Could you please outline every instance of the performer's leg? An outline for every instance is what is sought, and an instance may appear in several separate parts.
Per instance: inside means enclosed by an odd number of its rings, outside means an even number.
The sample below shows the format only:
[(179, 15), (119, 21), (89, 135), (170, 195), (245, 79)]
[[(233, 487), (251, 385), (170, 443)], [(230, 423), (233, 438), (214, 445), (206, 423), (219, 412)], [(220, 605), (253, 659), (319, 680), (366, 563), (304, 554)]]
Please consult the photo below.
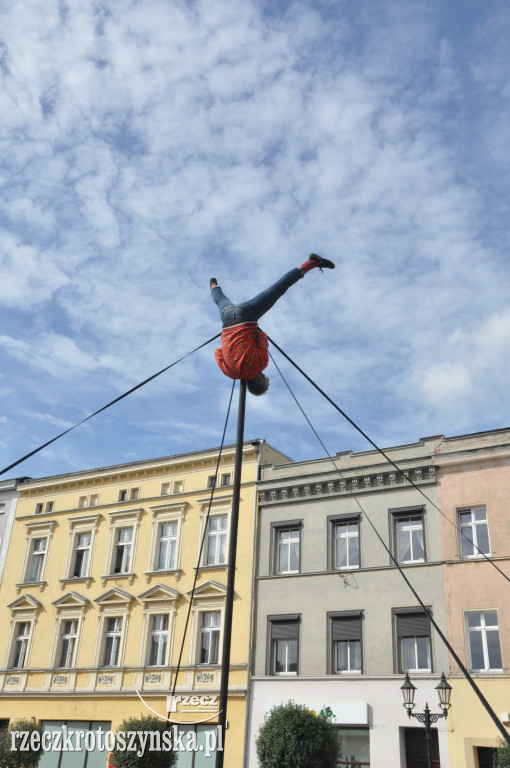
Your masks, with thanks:
[(260, 293), (252, 299), (238, 305), (243, 311), (246, 320), (257, 320), (265, 314), (288, 289), (304, 276), (300, 268), (295, 268), (284, 275), (272, 285)]
[(235, 306), (224, 294), (221, 288), (217, 285), (211, 285), (211, 297), (218, 307), (222, 324), (232, 321), (234, 317), (233, 311)]

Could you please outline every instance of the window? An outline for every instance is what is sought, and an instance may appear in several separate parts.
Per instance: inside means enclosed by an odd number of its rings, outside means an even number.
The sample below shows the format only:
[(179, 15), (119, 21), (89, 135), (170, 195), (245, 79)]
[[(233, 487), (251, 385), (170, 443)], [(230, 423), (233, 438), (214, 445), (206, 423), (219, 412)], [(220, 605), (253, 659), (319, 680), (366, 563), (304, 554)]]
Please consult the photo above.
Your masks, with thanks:
[(370, 764), (370, 748), (369, 727), (355, 727), (337, 726), (335, 728), (340, 750), (338, 758), (339, 759), (338, 766), (357, 768), (363, 766), (369, 768)]
[(206, 664), (210, 665), (218, 663), (220, 630), (220, 623), (221, 615), (219, 611), (203, 611), (201, 615), (199, 655), (199, 664)]
[(149, 644), (149, 655), (148, 666), (163, 666), (166, 662), (166, 654), (168, 642), (168, 631), (169, 621), (167, 613), (160, 615), (153, 615), (151, 618), (151, 624)]
[(140, 497), (140, 489), (141, 488), (137, 487), (135, 488), (131, 488), (130, 491), (130, 500), (138, 500)]
[(86, 507), (87, 503), (87, 496), (80, 496), (78, 500), (78, 508), (82, 508)]
[(157, 549), (157, 555), (156, 570), (170, 570), (175, 568), (176, 558), (178, 522), (176, 521), (161, 523), (159, 526), (159, 531)]
[(221, 475), (221, 486), (230, 486), (231, 484), (231, 473), (225, 473)]
[(174, 494), (181, 493), (183, 492), (183, 486), (184, 482), (181, 478), (181, 480), (175, 480), (173, 486), (173, 490)]
[(161, 484), (161, 495), (170, 495), (170, 482), (165, 482)]
[(114, 574), (125, 574), (130, 572), (131, 564), (131, 555), (133, 535), (133, 528), (118, 528), (116, 536), (116, 543), (115, 545), (112, 572)]
[(359, 525), (359, 520), (347, 520), (345, 521), (336, 521), (333, 523), (334, 529), (334, 567), (337, 569), (348, 569), (359, 568), (360, 564)]
[(54, 501), (47, 501), (45, 505), (45, 513), (52, 513), (54, 510)]
[(126, 489), (120, 489), (118, 495), (118, 500), (119, 502), (123, 502), (127, 501), (128, 495), (128, 490)]
[(476, 508), (459, 510), (460, 542), (460, 553), (462, 558), (477, 557), (490, 554), (490, 547), (487, 515), (485, 507), (480, 507)]
[(110, 617), (106, 619), (105, 630), (104, 645), (102, 662), (101, 666), (118, 666), (119, 652), (122, 633), (122, 617)]
[(430, 622), (428, 616), (423, 612), (403, 612), (396, 615), (396, 628), (398, 647), (398, 672), (431, 672)]
[(214, 475), (210, 476), (209, 475), (207, 482), (207, 488), (215, 488), (216, 484), (216, 476)]
[(468, 662), (471, 670), (502, 671), (502, 661), (499, 636), (498, 620), (496, 611), (486, 611), (484, 612), (470, 612), (465, 614), (468, 651)]
[(37, 582), (41, 581), (44, 561), (46, 553), (47, 543), (47, 538), (38, 538), (32, 540), (31, 547), (26, 574), (25, 582)]
[(394, 539), (396, 547), (396, 559), (400, 564), (420, 563), (425, 561), (424, 528), (423, 523), (423, 513), (408, 515), (394, 515)]
[(35, 510), (35, 514), (40, 514), (43, 512), (44, 506), (42, 502), (40, 502), (36, 504)]
[(215, 515), (210, 517), (208, 524), (207, 540), (206, 545), (206, 565), (220, 565), (225, 564), (226, 560), (227, 515)]
[(6, 504), (4, 503), (0, 503), (0, 515), (4, 514), (5, 512)]
[(299, 629), (299, 617), (295, 616), (275, 618), (270, 618), (270, 672), (274, 675), (296, 675), (298, 671)]
[(296, 526), (291, 528), (275, 528), (276, 546), (276, 574), (287, 574), (298, 573), (300, 568), (300, 527)]
[(89, 507), (98, 506), (99, 494), (91, 494), (89, 498)]
[(331, 656), (332, 662), (332, 672), (336, 674), (356, 673), (360, 673), (362, 668), (361, 657), (361, 613), (353, 614), (334, 615), (330, 617), (331, 627), (331, 632), (332, 652)]
[(88, 575), (92, 533), (88, 532), (76, 534), (75, 543), (74, 559), (71, 576), (74, 578), (83, 578)]
[(27, 653), (31, 629), (31, 622), (19, 622), (16, 626), (13, 650), (11, 658), (10, 668), (19, 669), (24, 669), (27, 658)]
[(77, 638), (78, 622), (75, 618), (74, 620), (68, 620), (61, 622), (62, 632), (57, 666), (61, 668), (72, 668), (74, 665), (74, 657)]

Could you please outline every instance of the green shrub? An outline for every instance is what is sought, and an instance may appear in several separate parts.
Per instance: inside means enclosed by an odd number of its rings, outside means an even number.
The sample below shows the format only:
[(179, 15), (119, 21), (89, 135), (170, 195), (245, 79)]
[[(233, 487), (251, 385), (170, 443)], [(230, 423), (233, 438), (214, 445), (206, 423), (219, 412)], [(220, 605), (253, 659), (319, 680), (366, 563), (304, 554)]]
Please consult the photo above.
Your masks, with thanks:
[[(111, 760), (109, 765), (113, 768), (173, 768), (176, 764), (179, 753), (172, 751), (150, 751), (150, 739), (147, 739), (143, 752), (140, 756), (136, 753), (141, 750), (141, 745), (138, 741), (136, 751), (120, 750), (117, 745), (112, 754)], [(119, 726), (117, 734), (121, 731), (127, 734), (130, 731), (159, 732), (162, 739), (163, 731), (168, 730), (166, 722), (154, 716), (149, 715), (125, 719)], [(170, 726), (170, 734), (174, 735)]]
[(264, 724), (260, 728), (256, 744), (258, 758), (261, 768), (335, 768), (339, 750), (335, 729), (327, 716), (319, 715), (303, 706), (290, 701), (272, 709), (270, 713), (266, 715)]
[[(0, 765), (4, 768), (36, 768), (42, 754), (42, 746), (40, 742), (40, 738), (42, 734), (42, 730), (41, 726), (27, 719), (22, 719), (11, 723), (10, 722), (9, 727), (0, 731)], [(13, 739), (12, 735), (17, 731), (26, 731), (31, 735), (34, 731), (39, 733), (39, 748), (35, 750), (20, 751), (21, 742), (21, 738), (17, 736), (14, 737), (14, 745), (18, 748), (12, 751)], [(30, 743), (30, 735), (28, 741)]]
[(506, 742), (501, 739), (497, 749), (497, 754), (494, 765), (498, 768), (510, 768), (510, 746)]

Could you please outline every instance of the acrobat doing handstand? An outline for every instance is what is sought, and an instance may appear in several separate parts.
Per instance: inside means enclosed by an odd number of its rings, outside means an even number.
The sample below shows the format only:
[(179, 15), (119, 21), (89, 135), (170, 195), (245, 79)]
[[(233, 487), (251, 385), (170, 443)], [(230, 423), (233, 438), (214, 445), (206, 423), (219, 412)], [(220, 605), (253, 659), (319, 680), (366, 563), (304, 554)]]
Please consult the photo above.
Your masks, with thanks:
[(250, 300), (239, 304), (234, 304), (226, 297), (214, 278), (209, 279), (212, 299), (217, 304), (222, 322), (221, 347), (215, 350), (216, 361), (224, 374), (233, 379), (245, 379), (250, 392), (255, 395), (263, 395), (269, 387), (269, 379), (261, 372), (268, 366), (268, 337), (258, 326), (258, 321), (276, 302), (286, 291), (312, 269), (322, 268), (334, 269), (334, 263), (317, 255), (312, 253), (307, 261), (283, 275), (279, 280)]

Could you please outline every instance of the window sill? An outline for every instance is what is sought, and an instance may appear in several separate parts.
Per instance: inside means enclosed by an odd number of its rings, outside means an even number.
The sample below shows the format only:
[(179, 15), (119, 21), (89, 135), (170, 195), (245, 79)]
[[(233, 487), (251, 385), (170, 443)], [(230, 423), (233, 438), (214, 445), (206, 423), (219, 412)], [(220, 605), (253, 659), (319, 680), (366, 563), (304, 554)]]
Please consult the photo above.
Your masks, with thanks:
[(85, 585), (88, 590), (92, 582), (92, 576), (87, 576), (85, 577), (70, 577), (59, 580), (61, 589), (63, 591), (67, 584), (73, 584), (80, 583)]
[(132, 585), (136, 574), (131, 572), (129, 573), (109, 574), (101, 576), (101, 585), (104, 587), (108, 581), (116, 581), (120, 579), (128, 581), (129, 585)]
[(228, 568), (228, 563), (224, 563), (220, 564), (204, 564), (199, 567), (200, 572), (201, 571), (206, 570), (220, 570), (222, 569), (227, 570)]
[(22, 588), (28, 588), (39, 587), (40, 592), (43, 592), (47, 585), (47, 581), (32, 581), (34, 582), (27, 581), (24, 582), (18, 583), (14, 586), (16, 586), (16, 593), (19, 594)]
[(154, 570), (144, 572), (145, 580), (148, 585), (154, 577), (155, 580), (159, 577), (172, 575), (175, 576), (176, 581), (179, 581), (181, 577), (182, 571), (180, 568), (176, 568), (172, 569), (168, 569)]

